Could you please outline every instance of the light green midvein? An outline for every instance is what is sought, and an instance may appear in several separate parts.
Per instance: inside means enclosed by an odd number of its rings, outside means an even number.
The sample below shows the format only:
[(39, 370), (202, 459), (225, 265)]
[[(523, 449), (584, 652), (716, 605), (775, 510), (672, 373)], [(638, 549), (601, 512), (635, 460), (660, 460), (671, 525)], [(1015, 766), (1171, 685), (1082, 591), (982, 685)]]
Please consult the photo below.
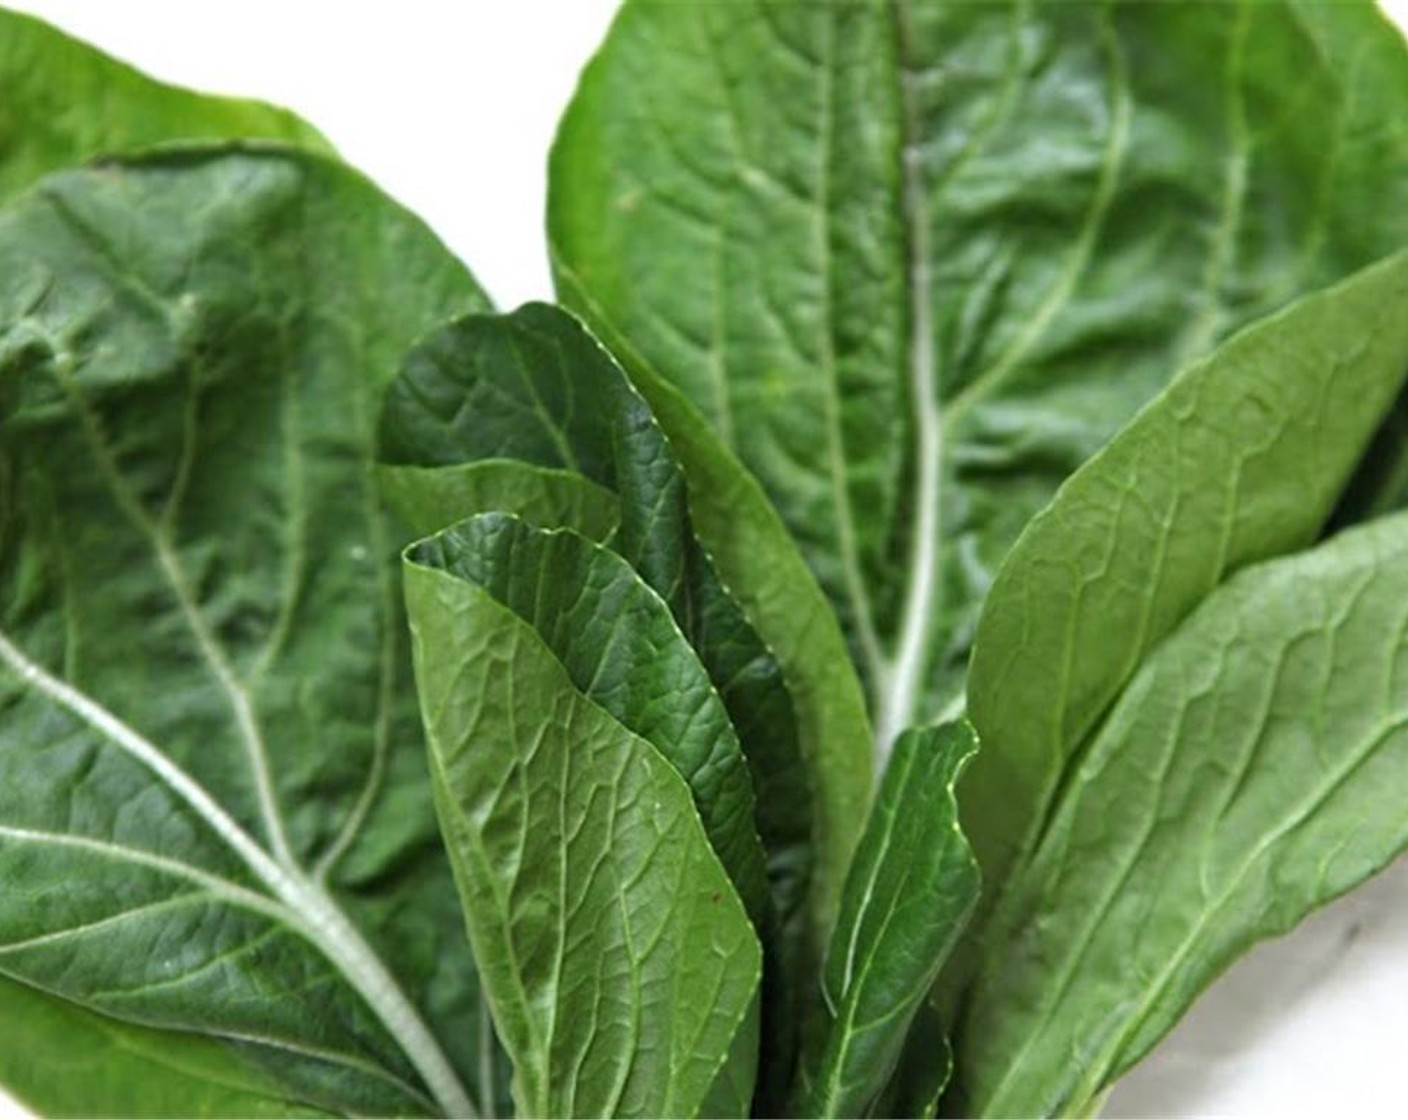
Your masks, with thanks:
[(447, 1115), (474, 1118), (476, 1114), (465, 1090), (433, 1035), (385, 965), (329, 894), (294, 865), (277, 859), (262, 847), (190, 775), (159, 748), (96, 701), (41, 668), (0, 632), (0, 664), (9, 669), (22, 683), (79, 720), (152, 773), (214, 832), (288, 911), (289, 927), (320, 951), (358, 993), (386, 1027)]
[(915, 75), (910, 68), (911, 36), (905, 5), (896, 2), (892, 11), (896, 29), (902, 115), (903, 210), (910, 308), (909, 377), (915, 426), (917, 497), (902, 617), (895, 655), (877, 681), (880, 692), (876, 721), (876, 753), (883, 763), (897, 736), (913, 720), (926, 661), (928, 638), (938, 603), (943, 427), (939, 413), (936, 358), (933, 335), (930, 221), (923, 171), (923, 154)]

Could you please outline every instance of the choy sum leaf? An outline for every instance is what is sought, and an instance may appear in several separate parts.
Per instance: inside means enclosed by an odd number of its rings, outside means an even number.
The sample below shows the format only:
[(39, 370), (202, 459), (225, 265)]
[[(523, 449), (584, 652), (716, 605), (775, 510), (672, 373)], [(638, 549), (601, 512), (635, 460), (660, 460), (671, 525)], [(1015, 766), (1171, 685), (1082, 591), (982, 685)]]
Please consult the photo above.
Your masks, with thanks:
[[(1401, 37), (1369, 3), (929, 3), (674, 3), (626, 2), (565, 115), (551, 160), (549, 222), (560, 294), (624, 358), (643, 387), (654, 378), (678, 388), (763, 483), (838, 611), (868, 688), (881, 751), (905, 728), (958, 705), (980, 602), (1010, 545), (1055, 489), (1177, 371), (1249, 321), (1375, 260), (1408, 241), (1408, 59)], [(678, 423), (651, 397), (669, 433), (678, 440), (694, 416)]]
[(756, 933), (695, 809), (713, 803), (752, 836), (751, 805), (721, 793), (741, 763), (719, 701), (661, 601), (620, 557), (567, 529), (543, 530), (503, 514), (483, 514), (460, 523), (408, 551), (406, 582), (420, 693), (429, 735), (437, 797), (472, 941), (500, 1036), (515, 1065), (514, 1095), (522, 1115), (672, 1116), (747, 1115), (756, 1067), (762, 954)]
[[(908, 731), (897, 743), (851, 869), (825, 965), (823, 983), (829, 1014), (825, 1028), (806, 1060), (794, 1113), (801, 1116), (848, 1117), (869, 1115), (899, 1065), (910, 1028), (976, 902), (979, 888), (978, 868), (959, 826), (955, 785), (977, 742), (967, 724), (949, 724), (934, 728)], [(922, 1093), (921, 1108), (935, 1104), (950, 1062), (942, 1041), (916, 1059), (936, 1077)], [(916, 1104), (902, 1091), (888, 1105)]]
[(114, 1020), (196, 1036), (235, 1053), (231, 1072), (254, 1065), (294, 1109), (403, 1114), (474, 1111), (482, 1034), (476, 977), (460, 931), (451, 872), (435, 824), (397, 580), (400, 534), (380, 505), (373, 472), (376, 405), (411, 339), (441, 319), (485, 304), (474, 282), (422, 225), (353, 173), (319, 157), (270, 150), (189, 149), (52, 177), (0, 214), (0, 882), (0, 974)]
[[(618, 365), (572, 316), (552, 307), (529, 305), (508, 316), (469, 316), (430, 336), (413, 351), (387, 397), (382, 426), (383, 486), (399, 507), (424, 528), (487, 510), (512, 513), (539, 527), (564, 526), (607, 545), (606, 552), (574, 553), (562, 537), (529, 559), (527, 545), (479, 579), (516, 607), (561, 660), (577, 688), (655, 746), (689, 782), (711, 841), (762, 936), (770, 959), (763, 1017), (767, 1040), (763, 1095), (781, 1095), (789, 1075), (800, 1006), (810, 998), (798, 986), (807, 964), (818, 959), (835, 876), (850, 829), (826, 831), (817, 789), (837, 789), (839, 778), (807, 751), (784, 668), (722, 580), (694, 525), (694, 491), (645, 401)], [(779, 530), (752, 537), (761, 559), (800, 564)], [(617, 625), (609, 651), (582, 623), (587, 608), (608, 610)], [(606, 605), (581, 597), (604, 572), (633, 592)], [(518, 560), (540, 575), (515, 583)], [(545, 598), (535, 587), (557, 589)]]
[(289, 1101), (276, 1078), (216, 1040), (191, 1034), (146, 1028), (93, 1013), (69, 1001), (53, 997), (12, 979), (0, 978), (0, 1082), (21, 1100), (51, 1117), (85, 1117), (94, 1115), (95, 1105), (113, 1116), (271, 1118), (332, 1115)]
[(971, 943), (977, 966), (958, 1037), (958, 1107), (981, 1115), (1038, 1114), (1082, 1108), (1163, 1034), (1202, 987), (1253, 941), (1286, 930), (1306, 912), (1371, 874), (1408, 843), (1401, 798), (1406, 763), (1399, 731), (1408, 694), (1399, 673), (1408, 522), (1395, 517), (1343, 532), (1309, 553), (1408, 374), (1408, 255), (1399, 254), (1256, 325), (1183, 374), (1072, 478), (1024, 533), (999, 575), (983, 613), (970, 681), (970, 708), (985, 747), (959, 789), (963, 816), (988, 879), (999, 885)]
[[(471, 316), (436, 333), (416, 348), (387, 397), (380, 431), (384, 486), (402, 511), (428, 531), (473, 513), (497, 510), (518, 513), (539, 526), (566, 525), (611, 545), (664, 600), (724, 699), (760, 788), (758, 828), (769, 854), (784, 922), (807, 900), (814, 929), (827, 929), (869, 788), (864, 716), (836, 721), (852, 738), (843, 758), (814, 734), (816, 714), (846, 705), (854, 679), (842, 649), (828, 644), (829, 612), (788, 539), (739, 468), (707, 448), (667, 436), (637, 386), (577, 320), (556, 308), (531, 304), (506, 317)], [(777, 603), (800, 607), (789, 625), (779, 629), (778, 605), (760, 615), (755, 608), (782, 577), (792, 581)], [(713, 525), (730, 504), (737, 515), (728, 541), (699, 529), (701, 516)], [(720, 561), (718, 547), (748, 551), (760, 579)], [(707, 486), (681, 459), (712, 472)]]

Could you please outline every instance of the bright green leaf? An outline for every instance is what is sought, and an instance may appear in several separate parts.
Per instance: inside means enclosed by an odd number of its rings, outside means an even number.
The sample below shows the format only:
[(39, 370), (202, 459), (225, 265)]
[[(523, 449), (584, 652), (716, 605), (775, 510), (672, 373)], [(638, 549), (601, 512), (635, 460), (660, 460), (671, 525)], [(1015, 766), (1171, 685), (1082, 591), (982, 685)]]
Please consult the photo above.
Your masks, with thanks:
[[(955, 787), (959, 774), (977, 746), (972, 730), (962, 723), (907, 732), (899, 739), (862, 837), (844, 890), (839, 917), (825, 963), (823, 985), (830, 1014), (824, 1034), (809, 1055), (796, 1104), (797, 1115), (824, 1117), (866, 1116), (899, 1064), (909, 1030), (978, 897), (978, 868), (959, 826)], [(942, 1044), (927, 1057), (936, 1071), (949, 1064)]]
[(269, 1118), (330, 1115), (289, 1101), (278, 1082), (219, 1042), (188, 1034), (147, 1029), (102, 1016), (8, 979), (0, 979), (0, 1080), (28, 1106), (50, 1117), (92, 1117), (98, 1103), (104, 1116)]
[(309, 125), (287, 111), (256, 102), (203, 95), (161, 83), (31, 17), (0, 9), (0, 203), (9, 201), (47, 173), (89, 161), (97, 156), (121, 153), (173, 141), (258, 139), (290, 142), (316, 150), (330, 151), (326, 141)]
[(970, 710), (985, 747), (962, 785), (963, 817), (989, 882), (1000, 885), (1040, 835), (1068, 768), (1148, 652), (1235, 569), (1313, 543), (1408, 373), (1408, 255), (1399, 255), (1259, 323), (1189, 370), (1068, 482), (1051, 506), (1032, 522), (999, 574), (982, 619), (970, 679)]

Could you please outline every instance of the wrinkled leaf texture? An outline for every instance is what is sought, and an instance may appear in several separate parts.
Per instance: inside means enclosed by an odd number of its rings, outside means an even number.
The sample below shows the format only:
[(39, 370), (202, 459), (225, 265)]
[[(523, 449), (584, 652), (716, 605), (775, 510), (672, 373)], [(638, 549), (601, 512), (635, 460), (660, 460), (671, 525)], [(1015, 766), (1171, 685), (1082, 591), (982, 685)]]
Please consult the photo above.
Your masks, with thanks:
[[(1401, 38), (1370, 3), (1054, 3), (663, 4), (628, 0), (567, 111), (551, 159), (549, 225), (560, 295), (630, 364), (638, 379), (676, 386), (763, 483), (836, 607), (867, 685), (882, 752), (904, 727), (958, 705), (979, 604), (1010, 544), (1055, 489), (1177, 371), (1244, 324), (1397, 248), (1408, 234), (1408, 63)], [(695, 421), (694, 410), (675, 418), (656, 406), (672, 437)]]
[[(229, 1061), (226, 1082), (262, 1086), (295, 1108), (395, 1114), (470, 1110), (484, 1040), (476, 985), (432, 808), (397, 581), (400, 533), (379, 505), (373, 469), (376, 406), (411, 338), (448, 315), (485, 305), (473, 281), (421, 224), (340, 165), (291, 151), (193, 148), (51, 177), (0, 215), (0, 862), (0, 974), (115, 1020), (220, 1040)], [(155, 1078), (144, 1109), (178, 1111), (247, 1107), (206, 1094), (178, 1107), (175, 1085)], [(88, 1036), (119, 1037), (118, 1027), (86, 1019)], [(121, 1043), (130, 1052), (152, 1045), (140, 1030)]]

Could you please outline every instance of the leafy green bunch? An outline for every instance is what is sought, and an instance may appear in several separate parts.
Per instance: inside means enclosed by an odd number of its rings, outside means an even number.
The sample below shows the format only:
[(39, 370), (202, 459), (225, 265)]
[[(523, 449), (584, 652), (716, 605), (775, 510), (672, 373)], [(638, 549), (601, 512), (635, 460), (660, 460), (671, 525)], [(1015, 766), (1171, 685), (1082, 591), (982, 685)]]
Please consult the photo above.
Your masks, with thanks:
[(1405, 44), (1369, 4), (662, 3), (628, 0), (569, 106), (551, 156), (548, 225), (560, 305), (500, 313), (434, 236), (286, 112), (167, 88), (22, 16), (0, 18), (0, 1085), (53, 1115), (1086, 1116), (1238, 954), (1373, 874), (1408, 845), (1408, 411), (1408, 100)]

